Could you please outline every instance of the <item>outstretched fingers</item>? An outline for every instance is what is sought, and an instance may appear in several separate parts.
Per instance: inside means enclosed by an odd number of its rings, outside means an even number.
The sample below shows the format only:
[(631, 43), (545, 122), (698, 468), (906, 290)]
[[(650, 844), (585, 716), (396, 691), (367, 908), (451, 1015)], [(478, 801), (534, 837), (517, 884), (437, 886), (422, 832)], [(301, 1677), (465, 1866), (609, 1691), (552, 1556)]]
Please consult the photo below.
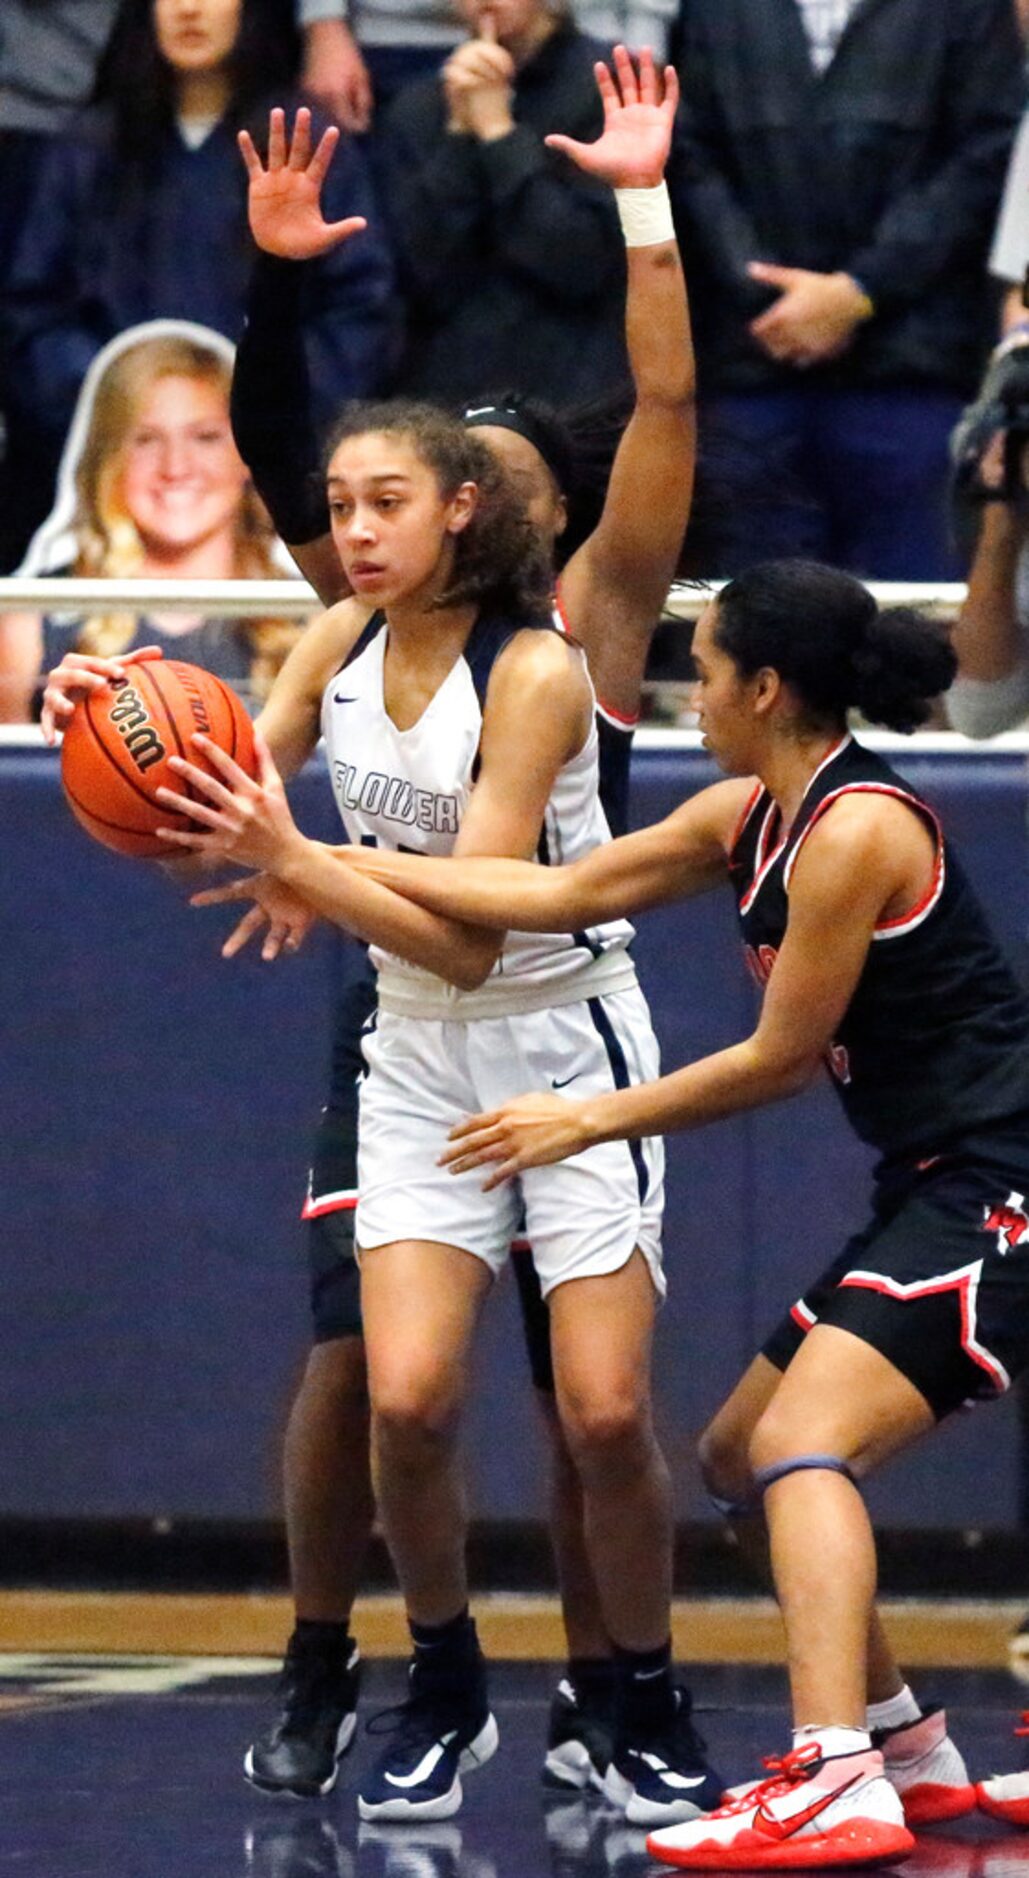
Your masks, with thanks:
[(288, 154), (287, 167), (294, 171), (302, 171), (306, 169), (311, 157), (311, 111), (305, 106), (300, 106), (295, 113), (292, 141)]
[(237, 134), (237, 144), (243, 159), (250, 181), (254, 181), (264, 174), (263, 166), (250, 133), (245, 129), (241, 129)]
[(308, 164), (308, 174), (312, 181), (320, 188), (329, 170), (340, 136), (340, 129), (333, 125), (326, 128)]
[[(268, 916), (262, 906), (256, 904), (241, 919), (221, 947), (221, 956), (227, 959), (236, 956), (268, 922)], [(278, 946), (270, 953), (268, 947), (273, 935), (270, 931), (261, 955), (267, 958), (277, 956)]]
[(581, 156), (589, 152), (592, 147), (572, 139), (565, 135), (557, 133), (551, 133), (544, 136), (544, 142), (548, 148), (555, 150), (568, 157), (574, 162), (578, 163)]
[(268, 156), (267, 168), (269, 172), (285, 168), (287, 157), (287, 142), (284, 110), (280, 107), (273, 107), (269, 119)]
[(190, 896), (189, 904), (193, 906), (207, 906), (253, 898), (253, 883), (257, 876), (250, 875), (241, 877), (228, 883), (202, 890)]
[(632, 105), (641, 101), (641, 91), (633, 61), (626, 47), (620, 43), (614, 47), (612, 56), (620, 94), (620, 100), (623, 107)]

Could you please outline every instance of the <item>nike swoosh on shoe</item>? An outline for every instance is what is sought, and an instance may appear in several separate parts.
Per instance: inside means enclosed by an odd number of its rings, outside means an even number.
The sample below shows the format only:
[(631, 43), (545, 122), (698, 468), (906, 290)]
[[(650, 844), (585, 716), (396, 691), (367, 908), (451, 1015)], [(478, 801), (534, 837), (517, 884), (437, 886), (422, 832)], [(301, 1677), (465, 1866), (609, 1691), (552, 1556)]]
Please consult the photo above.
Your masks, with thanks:
[(398, 1788), (409, 1788), (419, 1785), (428, 1778), (440, 1762), (447, 1747), (456, 1737), (456, 1730), (451, 1730), (430, 1748), (416, 1767), (411, 1773), (401, 1776), (395, 1775), (387, 1771), (384, 1776), (385, 1781)]
[(826, 1792), (813, 1804), (786, 1819), (780, 1819), (765, 1811), (763, 1804), (758, 1806), (751, 1828), (771, 1838), (781, 1840), (794, 1835), (805, 1825), (811, 1822), (833, 1802), (838, 1799), (863, 1777), (857, 1773), (841, 1787)]

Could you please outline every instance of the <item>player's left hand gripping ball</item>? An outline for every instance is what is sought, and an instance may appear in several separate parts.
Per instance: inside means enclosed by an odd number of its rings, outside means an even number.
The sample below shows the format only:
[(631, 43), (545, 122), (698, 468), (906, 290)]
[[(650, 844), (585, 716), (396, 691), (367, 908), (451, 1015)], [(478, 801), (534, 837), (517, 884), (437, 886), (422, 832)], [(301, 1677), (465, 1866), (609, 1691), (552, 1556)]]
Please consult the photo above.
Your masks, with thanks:
[(174, 758), (171, 765), (193, 793), (187, 796), (162, 787), (157, 793), (162, 803), (190, 817), (199, 826), (195, 831), (164, 828), (157, 831), (164, 841), (216, 858), (276, 872), (291, 848), (302, 840), (288, 807), (284, 786), (267, 745), (259, 732), (254, 732), (259, 773), (254, 780), (223, 751), (199, 734), (192, 741), (218, 774), (211, 774), (184, 759)]
[(439, 1159), (455, 1174), (480, 1166), (493, 1165), (494, 1170), (484, 1184), (483, 1191), (489, 1191), (526, 1168), (558, 1162), (590, 1146), (585, 1105), (543, 1091), (516, 1098), (492, 1112), (476, 1115), (452, 1129), (449, 1138), (452, 1144)]

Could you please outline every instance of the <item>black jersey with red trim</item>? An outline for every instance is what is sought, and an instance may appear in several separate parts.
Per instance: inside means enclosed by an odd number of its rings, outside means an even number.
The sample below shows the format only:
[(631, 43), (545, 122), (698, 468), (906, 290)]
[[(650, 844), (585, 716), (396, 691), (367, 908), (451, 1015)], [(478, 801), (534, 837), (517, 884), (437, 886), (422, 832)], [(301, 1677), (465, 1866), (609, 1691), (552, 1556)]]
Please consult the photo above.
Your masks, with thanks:
[(932, 882), (921, 901), (900, 918), (882, 922), (874, 931), (867, 960), (825, 1061), (856, 1134), (890, 1158), (940, 1150), (979, 1134), (984, 1126), (1029, 1109), (1029, 1001), (1006, 962), (963, 871), (945, 841), (936, 815), (880, 756), (848, 736), (830, 750), (812, 778), (791, 828), (783, 834), (779, 810), (768, 791), (757, 785), (736, 832), (728, 860), (748, 964), (761, 986), (767, 983), (788, 925), (790, 875), (807, 834), (842, 796), (858, 793), (887, 794), (908, 803), (930, 828), (937, 848)]
[[(597, 694), (595, 698), (595, 713), (598, 735), (598, 792), (612, 836), (618, 838), (629, 831), (629, 781), (631, 753), (634, 733), (638, 723), (638, 712), (631, 715), (620, 712)], [(554, 596), (552, 619), (556, 628), (570, 638), (575, 637), (564, 612), (559, 583)]]

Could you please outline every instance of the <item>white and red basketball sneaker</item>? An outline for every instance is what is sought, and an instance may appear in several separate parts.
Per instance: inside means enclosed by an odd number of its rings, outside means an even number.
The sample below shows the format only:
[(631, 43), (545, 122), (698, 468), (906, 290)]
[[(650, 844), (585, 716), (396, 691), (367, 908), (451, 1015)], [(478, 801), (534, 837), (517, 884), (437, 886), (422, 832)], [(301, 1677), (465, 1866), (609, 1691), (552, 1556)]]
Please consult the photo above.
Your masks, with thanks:
[(771, 1775), (716, 1811), (694, 1821), (656, 1831), (647, 1838), (647, 1851), (659, 1861), (687, 1869), (768, 1870), (879, 1864), (904, 1858), (916, 1844), (904, 1821), (901, 1798), (885, 1776), (882, 1754), (874, 1749), (824, 1758), (817, 1739), (803, 1743), (780, 1759), (767, 1760)]
[(977, 1805), (976, 1791), (960, 1753), (948, 1734), (945, 1710), (930, 1707), (918, 1720), (872, 1733), (873, 1746), (882, 1751), (886, 1776), (902, 1798), (906, 1823), (912, 1828), (952, 1820), (972, 1812)]
[[(989, 1815), (1019, 1828), (1029, 1828), (1029, 1772), (1017, 1772), (1012, 1774), (993, 1775), (977, 1783), (975, 1791), (979, 1808)], [(1029, 1737), (1029, 1710), (1023, 1712), (1020, 1724), (1013, 1729), (1016, 1736)]]

